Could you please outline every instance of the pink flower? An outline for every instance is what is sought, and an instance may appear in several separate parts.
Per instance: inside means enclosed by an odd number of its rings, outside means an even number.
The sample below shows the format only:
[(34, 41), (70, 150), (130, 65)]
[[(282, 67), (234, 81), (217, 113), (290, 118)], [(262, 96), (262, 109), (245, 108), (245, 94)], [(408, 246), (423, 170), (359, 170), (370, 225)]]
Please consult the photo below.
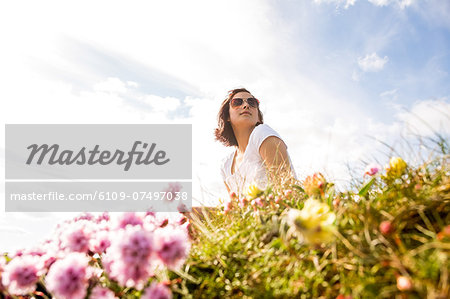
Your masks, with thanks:
[(178, 212), (182, 213), (189, 212), (189, 208), (184, 203), (180, 202), (177, 207)]
[(304, 189), (306, 194), (310, 196), (318, 195), (322, 195), (323, 196), (326, 183), (325, 177), (320, 173), (315, 173), (311, 176), (309, 176), (305, 178), (304, 183)]
[(4, 285), (3, 287), (1, 276), (2, 276), (2, 272), (3, 272), (6, 265), (6, 260), (5, 256), (0, 256), (0, 292), (4, 290)]
[(182, 188), (182, 185), (178, 182), (174, 182), (176, 183), (169, 183), (168, 186), (163, 192), (166, 192), (165, 197), (165, 199), (170, 201), (173, 200), (177, 199), (177, 196), (180, 197), (179, 193)]
[(64, 258), (64, 259), (56, 261), (51, 267), (46, 277), (46, 287), (57, 299), (83, 299), (86, 295), (88, 284), (88, 280), (91, 273), (88, 264), (88, 259), (84, 254), (78, 253), (71, 253)]
[(54, 251), (49, 251), (49, 252), (40, 257), (40, 259), (46, 271), (57, 259), (57, 257), (58, 253)]
[(155, 217), (156, 215), (156, 213), (151, 209), (150, 209), (146, 212), (145, 213), (145, 217), (151, 216), (149, 217)]
[(152, 282), (152, 284), (147, 288), (145, 290), (142, 296), (141, 295), (141, 299), (170, 299), (172, 298), (172, 294), (169, 288), (168, 288), (164, 285), (162, 283)]
[(384, 235), (386, 235), (390, 234), (393, 230), (394, 229), (392, 223), (389, 221), (383, 221), (382, 223), (381, 221), (379, 228), (380, 232)]
[(91, 238), (89, 243), (89, 247), (91, 251), (99, 254), (103, 253), (108, 249), (111, 244), (110, 237), (110, 233), (107, 231), (101, 230), (96, 233), (95, 236)]
[(40, 265), (38, 257), (24, 255), (24, 256), (14, 258), (14, 259), (4, 266), (4, 271), (1, 276), (3, 285), (8, 289), (11, 294), (18, 295), (25, 295), (32, 292), (36, 290), (36, 285), (42, 272), (42, 268)]
[(109, 289), (101, 286), (99, 285), (98, 285), (93, 288), (90, 296), (89, 299), (113, 299), (117, 298), (112, 290)]
[(285, 190), (284, 193), (285, 197), (290, 198), (292, 195), (292, 190), (288, 189), (289, 190)]
[(96, 223), (99, 223), (103, 221), (108, 221), (110, 220), (110, 216), (108, 212), (103, 212), (101, 215), (97, 216), (97, 218), (95, 220)]
[(181, 266), (184, 262), (190, 248), (190, 245), (187, 232), (184, 230), (178, 229), (174, 227), (169, 226), (162, 229), (158, 229), (155, 233), (156, 253), (159, 258), (168, 268), (172, 269), (176, 269)]
[(180, 222), (181, 221), (184, 219), (186, 219), (186, 216), (182, 213), (177, 213), (169, 212), (167, 216), (167, 218), (169, 221), (169, 225), (176, 226), (174, 227), (178, 227), (181, 225)]
[(20, 257), (24, 255), (25, 251), (25, 249), (20, 249), (16, 250), (13, 254), (10, 255), (11, 258)]
[(117, 217), (115, 223), (114, 227), (117, 228), (126, 228), (128, 225), (133, 226), (142, 226), (144, 222), (143, 221), (143, 216), (142, 218), (139, 214), (132, 212), (126, 212)]
[(6, 260), (5, 256), (1, 255), (0, 258), (0, 273), (4, 271), (4, 267), (6, 266)]
[(43, 271), (46, 272), (53, 262), (55, 262), (57, 258), (63, 256), (65, 253), (61, 252), (58, 244), (55, 240), (47, 239), (42, 242), (40, 242), (37, 246), (25, 251), (24, 250), (24, 254), (34, 256), (38, 258), (42, 266)]
[[(40, 273), (44, 275), (48, 267), (55, 261), (57, 257), (61, 255), (58, 245), (53, 241), (48, 239), (38, 244), (34, 247), (27, 249), (23, 249), (19, 250), (14, 253), (8, 256), (13, 260), (17, 258), (25, 257), (26, 256), (35, 258), (35, 264), (39, 265)], [(2, 272), (2, 260), (3, 256), (0, 256), (0, 272)], [(6, 266), (6, 259), (4, 264)], [(1, 283), (1, 276), (0, 278), (0, 285)]]
[(87, 220), (89, 221), (94, 220), (94, 216), (90, 213), (86, 212), (87, 213), (83, 213), (73, 219), (74, 222), (76, 222), (80, 220)]
[(131, 287), (142, 288), (149, 277), (153, 274), (151, 261), (151, 257), (154, 250), (153, 239), (153, 234), (137, 226), (129, 227), (124, 230), (118, 230), (116, 238), (112, 239), (111, 245), (108, 250), (103, 260), (106, 272), (122, 286)]
[(381, 166), (377, 164), (372, 163), (372, 164), (367, 165), (364, 172), (364, 175), (374, 176), (376, 174), (381, 170)]
[(335, 208), (339, 208), (338, 207), (341, 201), (340, 197), (336, 197), (332, 202), (332, 203)]
[(256, 205), (260, 206), (258, 207), (263, 207), (264, 205), (264, 200), (259, 197), (258, 197), (254, 199)]
[(153, 251), (153, 238), (151, 233), (142, 230), (137, 228), (131, 228), (126, 230), (116, 238), (111, 246), (111, 251), (116, 253), (118, 258), (119, 258), (129, 265), (133, 264), (134, 265), (144, 264), (148, 262), (151, 255)]
[(227, 201), (224, 204), (224, 213), (226, 214), (230, 212), (232, 210), (233, 206), (233, 201), (231, 200)]
[(144, 287), (149, 278), (153, 276), (154, 274), (152, 266), (150, 263), (144, 264), (134, 264), (128, 265), (120, 261), (116, 262), (114, 261), (110, 266), (110, 277), (116, 280), (121, 286), (128, 287), (133, 287), (140, 290)]
[(253, 198), (250, 202), (250, 203), (252, 207), (255, 212), (257, 211), (256, 200), (254, 199)]
[(89, 248), (89, 243), (91, 232), (87, 224), (81, 221), (68, 226), (67, 231), (62, 232), (61, 239), (61, 248), (67, 250), (74, 252), (79, 252), (86, 253)]
[(412, 289), (412, 284), (411, 279), (405, 276), (399, 276), (397, 279), (397, 288), (401, 291), (408, 291)]
[(280, 204), (278, 203), (282, 202), (282, 197), (280, 196), (276, 196), (275, 201), (275, 203)]
[(242, 208), (246, 208), (244, 207), (248, 204), (248, 200), (244, 197), (242, 198), (240, 198), (239, 201), (239, 206)]
[(446, 225), (448, 226), (445, 226), (443, 230), (442, 230), (445, 236), (446, 236), (450, 237), (450, 225)]

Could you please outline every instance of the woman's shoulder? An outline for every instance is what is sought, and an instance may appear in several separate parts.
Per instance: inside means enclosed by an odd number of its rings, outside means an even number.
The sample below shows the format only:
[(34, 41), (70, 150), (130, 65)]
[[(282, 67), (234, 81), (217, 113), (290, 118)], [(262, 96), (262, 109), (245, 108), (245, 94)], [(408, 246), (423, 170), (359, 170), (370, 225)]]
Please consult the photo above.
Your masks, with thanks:
[(268, 125), (264, 123), (259, 125), (254, 128), (254, 135), (258, 135), (273, 134), (278, 135), (278, 134), (273, 128)]
[(254, 130), (252, 133), (252, 141), (260, 145), (267, 137), (271, 136), (275, 136), (281, 139), (280, 135), (272, 128), (269, 125), (265, 124), (260, 124), (254, 128)]
[(252, 135), (249, 141), (250, 148), (249, 151), (255, 155), (259, 154), (259, 150), (263, 142), (269, 137), (274, 136), (278, 138), (284, 142), (280, 135), (272, 128), (269, 125), (265, 124), (260, 124), (253, 129)]

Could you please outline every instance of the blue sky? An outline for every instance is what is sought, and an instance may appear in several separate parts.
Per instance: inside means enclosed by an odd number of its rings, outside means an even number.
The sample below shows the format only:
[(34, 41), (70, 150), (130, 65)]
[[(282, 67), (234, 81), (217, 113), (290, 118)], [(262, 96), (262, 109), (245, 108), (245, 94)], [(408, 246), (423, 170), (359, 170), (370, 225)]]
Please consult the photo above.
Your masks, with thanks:
[[(244, 86), (260, 99), (266, 123), (278, 131), (286, 142), (293, 163), (300, 178), (320, 170), (331, 180), (344, 183), (350, 179), (346, 164), (354, 165), (357, 172), (373, 159), (385, 164), (389, 154), (377, 139), (395, 145), (413, 130), (421, 135), (430, 136), (431, 132), (421, 120), (448, 137), (450, 125), (450, 2), (435, 0), (401, 0), (205, 1), (80, 1), (71, 2), (53, 1), (10, 2), (0, 4), (0, 30), (2, 38), (0, 53), (1, 106), (0, 117), (3, 123), (193, 123), (194, 197), (201, 202), (213, 202), (226, 194), (220, 175), (220, 160), (231, 150), (215, 142), (212, 134), (220, 104), (230, 89)], [(47, 214), (35, 215), (0, 213), (0, 238), (13, 238), (19, 246), (27, 238), (40, 238), (62, 215)], [(4, 168), (4, 144), (0, 144), (0, 167)], [(0, 184), (1, 201), (4, 201), (4, 184)], [(0, 137), (4, 136), (4, 126), (0, 126)]]
[[(370, 109), (378, 109), (378, 115), (386, 121), (392, 121), (394, 111), (382, 112), (386, 106), (380, 103), (380, 93), (396, 89), (396, 103), (409, 108), (417, 100), (428, 98), (448, 96), (450, 89), (448, 71), (450, 67), (450, 51), (449, 24), (442, 23), (440, 19), (431, 19), (426, 12), (419, 12), (427, 5), (433, 5), (431, 1), (412, 2), (418, 6), (413, 5), (401, 9), (395, 5), (377, 6), (367, 1), (358, 1), (352, 6), (346, 9), (333, 3), (324, 3), (304, 2), (300, 5), (293, 1), (282, 8), (279, 16), (294, 24), (293, 39), (303, 34), (305, 30), (301, 25), (302, 11), (307, 11), (308, 25), (308, 47), (312, 52), (302, 56), (303, 61), (315, 62), (309, 66), (318, 66), (318, 69), (307, 69), (303, 71), (325, 86), (333, 88), (335, 93), (348, 97), (350, 90), (358, 95), (358, 103)], [(364, 72), (358, 67), (357, 58), (375, 52), (380, 58), (387, 57), (387, 62), (379, 72)], [(358, 80), (352, 82), (352, 73), (355, 73)], [(448, 16), (450, 12), (450, 4), (445, 7)], [(302, 61), (297, 66), (302, 70)]]

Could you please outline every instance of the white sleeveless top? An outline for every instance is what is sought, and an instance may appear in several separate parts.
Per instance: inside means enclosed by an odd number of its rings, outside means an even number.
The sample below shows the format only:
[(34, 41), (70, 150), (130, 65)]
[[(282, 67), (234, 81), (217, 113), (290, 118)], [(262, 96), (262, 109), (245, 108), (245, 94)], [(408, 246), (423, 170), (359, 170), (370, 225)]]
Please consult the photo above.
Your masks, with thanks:
[[(254, 128), (250, 135), (248, 144), (245, 150), (242, 162), (236, 169), (234, 174), (231, 174), (232, 163), (237, 150), (233, 151), (223, 159), (221, 170), (222, 177), (230, 189), (230, 192), (234, 192), (237, 194), (243, 194), (247, 190), (248, 186), (254, 183), (262, 190), (266, 188), (268, 179), (267, 178), (265, 165), (259, 151), (261, 145), (265, 139), (271, 136), (275, 136), (279, 138), (283, 141), (278, 133), (266, 124), (260, 124)], [(288, 153), (289, 161), (292, 173), (296, 179), (296, 175), (291, 160)]]

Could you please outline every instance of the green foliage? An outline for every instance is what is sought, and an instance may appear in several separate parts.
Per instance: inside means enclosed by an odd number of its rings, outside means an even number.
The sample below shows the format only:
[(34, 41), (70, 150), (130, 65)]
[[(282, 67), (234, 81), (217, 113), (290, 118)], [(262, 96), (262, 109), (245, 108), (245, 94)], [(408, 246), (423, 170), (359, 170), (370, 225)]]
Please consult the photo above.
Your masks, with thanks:
[[(415, 168), (401, 164), (400, 171), (391, 168), (387, 174), (379, 174), (370, 178), (354, 191), (337, 192), (330, 182), (312, 188), (299, 182), (289, 186), (272, 186), (261, 195), (264, 206), (248, 205), (239, 207), (236, 201), (231, 211), (213, 210), (205, 213), (202, 220), (193, 217), (191, 224), (194, 239), (192, 249), (183, 276), (173, 275), (182, 279), (177, 292), (182, 297), (199, 298), (334, 298), (341, 294), (350, 295), (354, 298), (423, 298), (428, 297), (449, 298), (449, 266), (450, 236), (445, 228), (450, 224), (450, 173), (448, 156), (444, 155)], [(290, 209), (302, 209), (304, 201), (310, 196), (329, 206), (336, 217), (334, 224), (336, 229), (334, 241), (327, 244), (306, 244), (287, 220)], [(404, 277), (412, 283), (408, 290), (396, 284), (399, 277)], [(304, 190), (314, 190), (315, 195), (306, 194)], [(317, 176), (307, 182), (320, 181)]]

